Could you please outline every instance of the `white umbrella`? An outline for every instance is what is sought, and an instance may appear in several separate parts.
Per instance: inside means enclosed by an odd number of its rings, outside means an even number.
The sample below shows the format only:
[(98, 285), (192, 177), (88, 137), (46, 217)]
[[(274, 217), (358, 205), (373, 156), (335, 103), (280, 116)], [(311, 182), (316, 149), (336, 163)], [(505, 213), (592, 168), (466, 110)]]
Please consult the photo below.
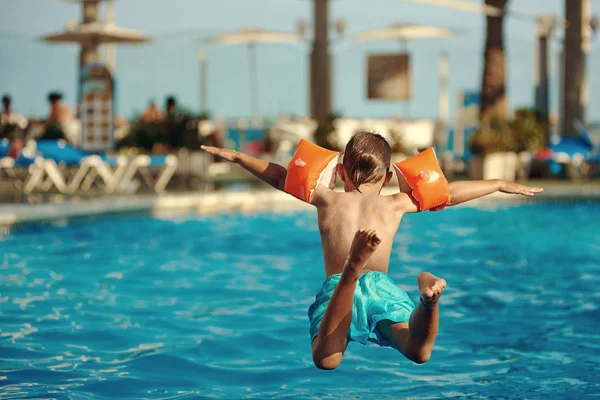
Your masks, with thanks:
[(262, 28), (252, 27), (248, 27), (242, 29), (205, 39), (201, 41), (206, 44), (224, 44), (229, 45), (244, 44), (248, 46), (249, 75), (250, 75), (250, 103), (252, 116), (257, 117), (259, 111), (258, 88), (258, 81), (256, 65), (256, 52), (255, 48), (257, 44), (266, 43), (286, 43), (299, 42), (303, 40), (298, 34), (285, 32), (271, 31)]
[[(67, 25), (66, 30), (62, 32), (49, 35), (42, 37), (42, 40), (49, 42), (66, 43), (74, 43), (81, 44), (83, 48), (92, 48), (94, 49), (103, 44), (124, 43), (138, 44), (147, 42), (152, 39), (139, 31), (117, 27), (112, 21), (102, 22), (91, 22), (83, 24), (78, 24), (71, 20)], [(110, 68), (114, 67), (114, 57), (111, 63)]]
[(450, 29), (439, 27), (423, 25), (405, 24), (395, 24), (386, 28), (381, 28), (360, 33), (354, 35), (352, 40), (359, 41), (364, 41), (405, 40), (417, 39), (436, 38), (448, 37), (452, 35), (452, 31)]
[[(63, 0), (61, 1), (73, 3), (81, 3), (83, 13), (82, 20), (82, 24), (94, 22), (98, 22), (99, 6), (100, 2), (107, 2), (106, 13), (106, 22), (114, 22), (114, 0)], [(112, 43), (108, 43), (105, 47), (106, 51), (105, 59), (107, 68), (112, 71), (114, 71), (116, 64), (116, 44)]]
[(84, 44), (90, 46), (95, 46), (103, 44), (116, 43), (145, 43), (152, 39), (141, 32), (129, 29), (121, 28), (110, 22), (92, 22), (94, 23), (81, 24), (77, 25), (72, 23), (68, 24), (65, 31), (45, 36), (42, 39), (49, 42), (63, 42)]

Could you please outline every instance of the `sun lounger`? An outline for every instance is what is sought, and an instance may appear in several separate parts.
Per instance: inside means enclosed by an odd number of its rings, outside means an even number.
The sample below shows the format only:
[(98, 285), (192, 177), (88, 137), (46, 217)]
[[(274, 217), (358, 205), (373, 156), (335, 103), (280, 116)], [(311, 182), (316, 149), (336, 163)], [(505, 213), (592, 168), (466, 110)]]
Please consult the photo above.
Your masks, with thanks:
[(155, 192), (160, 193), (164, 192), (167, 186), (177, 169), (179, 162), (178, 158), (173, 155), (153, 156), (145, 155), (141, 155), (131, 159), (120, 182), (113, 182), (109, 189), (116, 190), (118, 185), (124, 186), (133, 181), (135, 176), (140, 175), (143, 179)]
[[(126, 157), (110, 157), (103, 155), (95, 155), (87, 153), (72, 146), (65, 141), (61, 140), (40, 140), (35, 143), (35, 147), (38, 154), (43, 157), (47, 164), (57, 168), (52, 168), (54, 173), (61, 173), (61, 166), (63, 171), (68, 168), (75, 172), (70, 176), (62, 175), (62, 180), (68, 183), (64, 192), (72, 194), (81, 189), (88, 191), (98, 176), (103, 180), (105, 189), (110, 188), (117, 187), (116, 183), (120, 181), (124, 173), (128, 163)], [(31, 185), (38, 183), (34, 181)]]

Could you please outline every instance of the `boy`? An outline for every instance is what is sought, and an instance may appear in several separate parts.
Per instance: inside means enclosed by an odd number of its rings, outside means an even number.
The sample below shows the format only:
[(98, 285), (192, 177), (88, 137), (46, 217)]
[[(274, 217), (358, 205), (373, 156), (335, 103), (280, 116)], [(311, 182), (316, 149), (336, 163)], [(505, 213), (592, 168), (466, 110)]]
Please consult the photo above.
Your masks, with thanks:
[[(418, 204), (411, 194), (402, 192), (389, 196), (381, 196), (380, 192), (390, 181), (393, 175), (390, 170), (391, 148), (381, 135), (366, 132), (355, 135), (346, 146), (342, 164), (337, 165), (337, 173), (344, 185), (344, 193), (336, 192), (320, 184), (314, 191), (309, 202), (317, 208), (325, 268), (327, 278), (309, 311), (313, 361), (318, 368), (329, 370), (334, 369), (340, 364), (349, 339), (365, 344), (369, 341), (396, 349), (413, 362), (425, 363), (430, 357), (438, 330), (438, 301), (446, 285), (444, 280), (426, 272), (421, 273), (417, 278), (421, 302), (415, 307), (407, 294), (393, 283), (387, 274), (393, 239), (404, 214), (419, 212)], [(530, 196), (543, 191), (503, 180), (453, 182), (449, 184), (450, 200), (449, 205), (455, 205), (499, 191)], [(205, 151), (238, 164), (275, 188), (284, 190), (287, 171), (284, 167), (231, 150), (202, 146)]]

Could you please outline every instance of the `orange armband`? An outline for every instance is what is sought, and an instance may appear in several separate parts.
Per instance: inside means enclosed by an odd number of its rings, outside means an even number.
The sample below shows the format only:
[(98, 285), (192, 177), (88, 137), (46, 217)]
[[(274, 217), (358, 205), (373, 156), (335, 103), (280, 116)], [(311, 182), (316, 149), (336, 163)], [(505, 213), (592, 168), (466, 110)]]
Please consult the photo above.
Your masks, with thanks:
[(288, 165), (287, 174), (284, 189), (285, 192), (303, 201), (310, 203), (312, 194), (318, 185), (324, 182), (331, 188), (335, 187), (336, 172), (335, 168), (338, 162), (340, 153), (323, 148), (302, 138), (292, 159)]
[(412, 196), (416, 199), (419, 204), (419, 211), (429, 210), (434, 211), (441, 210), (446, 206), (450, 199), (448, 183), (441, 169), (433, 148), (429, 148), (423, 152), (400, 162), (394, 164), (399, 180), (404, 179), (408, 184), (412, 191)]

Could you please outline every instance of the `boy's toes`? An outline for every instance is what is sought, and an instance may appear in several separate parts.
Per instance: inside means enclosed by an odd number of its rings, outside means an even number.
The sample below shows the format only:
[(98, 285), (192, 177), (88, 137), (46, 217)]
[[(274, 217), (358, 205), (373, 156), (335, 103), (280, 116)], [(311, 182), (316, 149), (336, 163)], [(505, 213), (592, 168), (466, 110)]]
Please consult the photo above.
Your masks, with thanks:
[(381, 240), (379, 236), (375, 233), (373, 237), (372, 238), (372, 243), (375, 245), (379, 245), (381, 242)]
[(373, 246), (378, 246), (381, 242), (381, 240), (377, 234), (378, 233), (374, 230), (370, 230), (368, 240), (370, 245)]

